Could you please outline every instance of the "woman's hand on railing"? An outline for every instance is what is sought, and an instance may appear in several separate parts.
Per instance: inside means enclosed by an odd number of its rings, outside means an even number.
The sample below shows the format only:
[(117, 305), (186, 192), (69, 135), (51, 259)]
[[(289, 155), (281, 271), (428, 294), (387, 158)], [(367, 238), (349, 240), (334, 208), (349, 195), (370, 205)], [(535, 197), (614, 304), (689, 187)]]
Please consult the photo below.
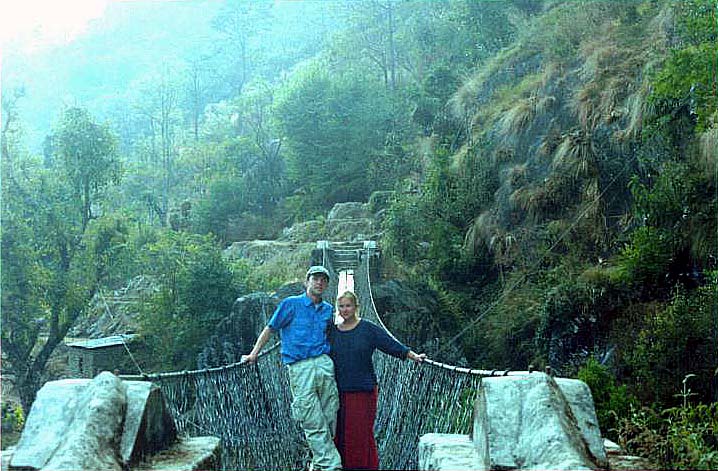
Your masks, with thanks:
[(415, 362), (420, 363), (424, 361), (427, 357), (425, 353), (419, 354), (415, 353), (414, 351), (410, 350), (407, 355), (407, 358)]

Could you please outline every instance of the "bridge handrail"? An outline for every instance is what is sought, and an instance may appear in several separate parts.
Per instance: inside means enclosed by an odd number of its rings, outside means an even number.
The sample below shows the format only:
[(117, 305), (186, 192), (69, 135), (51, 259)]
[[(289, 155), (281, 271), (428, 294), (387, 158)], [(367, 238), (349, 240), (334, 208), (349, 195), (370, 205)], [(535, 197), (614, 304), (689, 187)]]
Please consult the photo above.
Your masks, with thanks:
[[(203, 369), (123, 376), (123, 379), (156, 382), (162, 390), (180, 433), (191, 435), (211, 435), (220, 437), (224, 445), (221, 452), (224, 469), (269, 469), (277, 471), (306, 469), (307, 453), (299, 426), (291, 419), (289, 383), (285, 369), (273, 368), (279, 362), (279, 341), (261, 352), (258, 364), (253, 368), (245, 368), (241, 362)], [(421, 365), (402, 361), (386, 355), (379, 355), (374, 359), (377, 376), (381, 384), (377, 406), (376, 431), (382, 469), (417, 469), (418, 437), (425, 433), (468, 433), (473, 423), (473, 408), (483, 377), (528, 374), (516, 371), (471, 369), (430, 360)], [(353, 266), (356, 279), (355, 289), (367, 316), (396, 338), (386, 327), (377, 310), (371, 284), (370, 268), (375, 261), (375, 245), (367, 244)], [(333, 252), (328, 243), (318, 248), (323, 250), (314, 254), (328, 269), (333, 282), (325, 295), (329, 301), (335, 300), (339, 265), (334, 266)]]
[[(530, 374), (531, 371), (495, 370), (487, 370), (466, 368), (437, 361), (426, 358), (423, 363), (439, 368), (459, 373), (483, 376), (522, 376)], [(376, 306), (373, 296), (373, 292), (370, 273), (370, 262), (369, 251), (365, 250), (366, 255), (365, 259), (366, 267), (365, 271), (368, 295), (372, 310), (378, 324), (395, 340), (400, 341), (390, 330), (383, 321)]]
[[(135, 381), (144, 381), (152, 379), (162, 379), (186, 376), (191, 376), (213, 372), (233, 369), (242, 366), (249, 366), (249, 364), (240, 361), (217, 367), (213, 367), (201, 369), (154, 373), (150, 373), (141, 375), (120, 375), (119, 377), (124, 380)], [(277, 349), (281, 344), (280, 340), (269, 347), (262, 350), (258, 356), (258, 360)]]

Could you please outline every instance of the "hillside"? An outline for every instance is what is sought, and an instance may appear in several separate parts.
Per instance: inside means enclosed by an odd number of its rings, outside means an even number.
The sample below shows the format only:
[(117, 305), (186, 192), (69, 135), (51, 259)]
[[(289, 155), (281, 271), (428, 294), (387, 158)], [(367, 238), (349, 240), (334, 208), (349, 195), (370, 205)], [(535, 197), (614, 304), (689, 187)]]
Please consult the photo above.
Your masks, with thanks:
[[(306, 242), (322, 238), (377, 239), (388, 284), (385, 299), (408, 337), (426, 345), (437, 359), (458, 359), (478, 368), (551, 368), (559, 374), (584, 378), (593, 388), (602, 427), (635, 448), (663, 450), (651, 457), (667, 467), (710, 467), (712, 425), (703, 423), (699, 443), (684, 443), (692, 414), (715, 415), (718, 330), (718, 148), (715, 4), (709, 0), (577, 0), (289, 2), (239, 0), (224, 2), (148, 2), (113, 6), (116, 18), (102, 17), (83, 38), (43, 56), (27, 57), (18, 49), (3, 64), (2, 182), (3, 348), (26, 408), (46, 375), (47, 361), (55, 347), (88, 311), (97, 293), (119, 291), (139, 275), (155, 281), (136, 323), (158, 367), (192, 368), (203, 345), (230, 310), (236, 298), (257, 291), (269, 292), (300, 277)], [(334, 206), (363, 201), (368, 212), (348, 226), (330, 213)], [(430, 299), (423, 311), (393, 304), (403, 285)], [(283, 260), (273, 249), (286, 246), (299, 249)], [(62, 110), (58, 98), (72, 96)]]

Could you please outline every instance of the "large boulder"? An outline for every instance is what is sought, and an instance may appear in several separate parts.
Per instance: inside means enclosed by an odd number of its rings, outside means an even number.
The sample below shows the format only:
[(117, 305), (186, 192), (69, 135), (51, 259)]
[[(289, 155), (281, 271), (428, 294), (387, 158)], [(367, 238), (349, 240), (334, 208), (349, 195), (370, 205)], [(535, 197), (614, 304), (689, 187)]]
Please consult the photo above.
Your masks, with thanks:
[(306, 260), (316, 244), (307, 242), (301, 243), (286, 241), (260, 240), (253, 240), (251, 241), (241, 241), (232, 243), (223, 253), (224, 257), (228, 259), (245, 259), (255, 264), (260, 265), (270, 262), (278, 258), (282, 258), (286, 259), (289, 255), (302, 257)]
[(473, 471), (476, 470), (479, 462), (477, 451), (470, 436), (459, 434), (451, 434), (429, 433), (420, 437), (418, 462), (421, 470)]
[(389, 280), (385, 282), (373, 284), (372, 289), (373, 298), (378, 312), (382, 313), (383, 321), (391, 332), (399, 338), (415, 346), (422, 344), (436, 336), (438, 331), (438, 326), (432, 321), (440, 311), (439, 302), (435, 294), (424, 285), (420, 284), (397, 280)]
[(370, 217), (366, 204), (358, 202), (346, 202), (344, 203), (339, 203), (335, 204), (328, 214), (327, 221), (353, 219), (365, 219)]
[(326, 238), (333, 241), (355, 242), (367, 240), (376, 238), (376, 231), (374, 221), (368, 218), (363, 218), (359, 219), (346, 219), (328, 220), (326, 224)]
[(465, 469), (488, 470), (530, 469), (539, 470), (589, 470), (608, 469), (609, 463), (600, 433), (590, 391), (586, 384), (578, 380), (554, 378), (541, 372), (521, 375), (483, 378), (475, 405), (472, 435), (428, 434), (421, 437), (419, 447), (419, 468), (423, 470), (450, 470)]
[[(440, 304), (436, 293), (425, 285), (392, 279), (387, 281), (373, 284), (372, 289), (373, 298), (378, 311), (382, 316), (382, 320), (390, 331), (400, 340), (411, 347), (416, 351), (427, 353), (430, 357), (439, 351), (438, 339), (443, 336), (442, 329), (435, 320), (442, 317)], [(465, 359), (458, 348), (447, 349), (443, 344), (441, 354), (443, 361), (461, 366), (467, 364)]]
[(131, 333), (137, 331), (139, 323), (139, 315), (145, 299), (149, 296), (159, 291), (160, 285), (152, 276), (140, 275), (130, 280), (126, 286), (115, 290), (98, 292), (91, 301), (87, 314), (80, 319), (69, 332), (69, 336), (74, 337), (99, 338), (119, 334)]
[(304, 290), (304, 285), (299, 282), (285, 284), (272, 294), (257, 292), (238, 298), (233, 305), (230, 313), (216, 326), (212, 335), (206, 342), (201, 352), (198, 356), (197, 364), (199, 369), (228, 365), (239, 361), (242, 355), (249, 352), (280, 301), (289, 296), (301, 294)]
[(66, 380), (47, 383), (38, 393), (10, 465), (10, 469), (78, 470), (84, 469), (107, 470), (123, 470), (118, 453), (127, 403), (126, 387), (120, 379), (105, 371), (92, 380)]
[(19, 443), (10, 455), (9, 464), (3, 459), (3, 466), (19, 471), (44, 470), (51, 471), (156, 469), (211, 470), (220, 467), (220, 440), (214, 437), (178, 438), (174, 421), (164, 403), (164, 398), (159, 387), (149, 382), (139, 381), (123, 381), (109, 372), (104, 372), (92, 379), (74, 379), (48, 382), (41, 388), (31, 409)]
[(124, 465), (137, 463), (145, 457), (156, 453), (172, 445), (176, 441), (177, 431), (173, 420), (165, 404), (163, 396), (159, 386), (150, 382), (140, 381), (127, 381), (127, 410), (120, 448), (120, 457)]
[(290, 228), (284, 228), (282, 234), (278, 240), (281, 241), (298, 243), (309, 242), (315, 242), (325, 238), (325, 229), (323, 221), (315, 220), (312, 220), (293, 224)]
[(281, 301), (287, 297), (292, 296), (298, 295), (302, 294), (305, 290), (305, 286), (303, 282), (292, 282), (283, 285), (279, 288), (273, 293), (273, 297), (274, 297)]
[(151, 463), (147, 464), (141, 464), (136, 471), (200, 471), (217, 470), (221, 469), (221, 454), (220, 439), (215, 437), (183, 437), (168, 448), (158, 453), (152, 457)]
[(562, 379), (558, 381), (542, 372), (528, 375), (483, 378), (475, 408), (472, 437), (478, 453), (480, 469), (606, 469), (608, 465), (590, 391), (585, 384), (577, 380)]
[(325, 231), (327, 239), (335, 241), (353, 242), (366, 240), (376, 238), (377, 226), (368, 209), (368, 205), (363, 203), (355, 202), (347, 202), (345, 203), (337, 203), (328, 214)]

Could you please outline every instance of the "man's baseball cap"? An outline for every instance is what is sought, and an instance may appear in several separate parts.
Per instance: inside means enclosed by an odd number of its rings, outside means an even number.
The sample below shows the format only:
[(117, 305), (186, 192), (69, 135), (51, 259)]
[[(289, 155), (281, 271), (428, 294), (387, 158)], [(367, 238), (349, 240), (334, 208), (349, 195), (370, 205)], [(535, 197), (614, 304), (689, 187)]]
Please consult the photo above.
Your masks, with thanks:
[(316, 266), (311, 266), (307, 271), (306, 275), (306, 279), (309, 279), (311, 275), (317, 274), (321, 274), (325, 275), (328, 279), (330, 279), (330, 275), (328, 270), (324, 267), (319, 265), (314, 265)]

